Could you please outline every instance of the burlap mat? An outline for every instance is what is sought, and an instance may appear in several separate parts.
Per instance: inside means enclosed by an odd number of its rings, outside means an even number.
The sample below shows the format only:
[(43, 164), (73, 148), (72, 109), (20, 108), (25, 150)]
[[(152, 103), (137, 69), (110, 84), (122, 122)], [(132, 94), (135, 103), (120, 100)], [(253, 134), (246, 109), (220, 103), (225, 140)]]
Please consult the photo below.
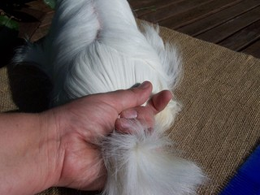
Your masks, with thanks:
[[(177, 148), (184, 152), (186, 157), (195, 161), (203, 168), (209, 179), (207, 184), (199, 190), (199, 194), (216, 194), (220, 191), (237, 169), (244, 161), (259, 141), (260, 135), (260, 60), (240, 53), (236, 53), (224, 48), (192, 38), (183, 34), (165, 28), (161, 28), (161, 33), (165, 40), (169, 41), (178, 46), (183, 57), (184, 71), (184, 78), (175, 94), (183, 104), (183, 110), (178, 117), (176, 122), (170, 131), (171, 136), (175, 142)], [(2, 112), (17, 109), (17, 107), (12, 100), (8, 81), (6, 67), (0, 70), (0, 109)], [(59, 190), (54, 188), (41, 194), (63, 195), (72, 194), (83, 194), (78, 191), (64, 190)]]

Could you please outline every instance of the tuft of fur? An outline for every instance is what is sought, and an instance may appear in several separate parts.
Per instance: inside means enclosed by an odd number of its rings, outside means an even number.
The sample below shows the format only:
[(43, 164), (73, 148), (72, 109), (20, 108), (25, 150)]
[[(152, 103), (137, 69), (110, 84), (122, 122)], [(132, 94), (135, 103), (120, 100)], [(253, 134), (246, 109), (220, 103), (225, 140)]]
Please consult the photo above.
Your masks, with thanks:
[(173, 148), (173, 142), (161, 133), (157, 126), (152, 130), (145, 129), (137, 122), (132, 125), (133, 134), (122, 134), (115, 131), (103, 141), (103, 154), (109, 177), (103, 194), (132, 195), (174, 195), (193, 194), (198, 186), (204, 178), (203, 174), (200, 168), (191, 162), (178, 157)]
[[(142, 24), (143, 31), (139, 30), (127, 0), (110, 1), (106, 0), (57, 0), (55, 13), (49, 33), (44, 39), (37, 43), (29, 43), (18, 50), (13, 63), (27, 62), (37, 66), (49, 76), (53, 84), (53, 88), (51, 96), (51, 106), (60, 105), (72, 100), (86, 95), (123, 89), (128, 89), (137, 83), (141, 83), (147, 80), (153, 84), (153, 94), (165, 89), (173, 91), (178, 84), (181, 74), (181, 61), (175, 47), (168, 43), (164, 43), (159, 34), (159, 28), (146, 24)], [(135, 133), (130, 135), (123, 135), (114, 131), (110, 136), (105, 138), (102, 147), (104, 160), (108, 173), (108, 181), (104, 193), (108, 195), (132, 195), (159, 194), (163, 195), (174, 194), (194, 194), (197, 185), (202, 183), (202, 172), (195, 164), (177, 157), (172, 150), (168, 149), (171, 144), (164, 134), (173, 122), (176, 115), (180, 110), (180, 105), (174, 98), (165, 109), (156, 116), (156, 128), (150, 132), (141, 127), (133, 127)]]

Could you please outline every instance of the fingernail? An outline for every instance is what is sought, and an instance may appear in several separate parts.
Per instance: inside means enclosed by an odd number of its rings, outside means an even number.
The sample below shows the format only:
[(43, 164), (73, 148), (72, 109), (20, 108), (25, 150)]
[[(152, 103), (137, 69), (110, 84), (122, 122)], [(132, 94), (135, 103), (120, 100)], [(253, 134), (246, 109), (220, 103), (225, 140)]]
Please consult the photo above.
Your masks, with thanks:
[(127, 111), (123, 111), (120, 116), (122, 118), (132, 119), (137, 118), (138, 114), (136, 110), (125, 110)]
[(131, 87), (131, 88), (135, 88), (140, 86), (141, 84), (140, 83), (136, 83), (136, 84)]
[(142, 83), (139, 87), (139, 88), (144, 89), (148, 88), (150, 86), (150, 82), (146, 81)]

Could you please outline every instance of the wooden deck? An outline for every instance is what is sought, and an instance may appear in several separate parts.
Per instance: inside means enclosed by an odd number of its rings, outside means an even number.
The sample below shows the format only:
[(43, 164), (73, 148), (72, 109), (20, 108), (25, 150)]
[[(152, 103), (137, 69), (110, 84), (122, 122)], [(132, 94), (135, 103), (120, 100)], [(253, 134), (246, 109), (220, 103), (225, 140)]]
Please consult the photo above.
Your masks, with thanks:
[[(133, 10), (136, 17), (181, 32), (197, 38), (223, 46), (235, 51), (247, 53), (256, 57), (260, 58), (260, 0), (128, 0)], [(23, 9), (23, 11), (35, 17), (39, 21), (27, 22), (29, 21), (21, 23), (20, 36), (26, 34), (34, 40), (36, 40), (44, 35), (48, 30), (53, 15), (53, 11), (43, 4), (41, 0), (29, 2), (29, 7)]]
[(260, 0), (159, 0), (130, 0), (131, 5), (137, 18), (138, 18), (170, 28), (197, 38), (223, 46), (235, 51), (247, 53), (259, 58), (260, 58)]

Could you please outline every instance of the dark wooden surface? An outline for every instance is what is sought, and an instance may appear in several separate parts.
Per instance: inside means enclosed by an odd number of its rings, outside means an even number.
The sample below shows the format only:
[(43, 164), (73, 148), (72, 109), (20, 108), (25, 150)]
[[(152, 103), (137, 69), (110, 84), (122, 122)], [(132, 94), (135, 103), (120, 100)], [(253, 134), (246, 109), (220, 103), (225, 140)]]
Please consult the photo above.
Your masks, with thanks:
[[(260, 59), (260, 0), (128, 0), (137, 18), (145, 20), (187, 34), (196, 38), (217, 44), (239, 52), (243, 52), (254, 56)], [(24, 11), (34, 15), (40, 22), (31, 24), (25, 23), (21, 25), (21, 29), (20, 36), (24, 35), (25, 33), (30, 36), (32, 40), (36, 40), (41, 37), (46, 33), (51, 22), (53, 11), (43, 4), (41, 0), (29, 2), (29, 6)]]
[(146, 20), (153, 23), (157, 23), (162, 26), (184, 33), (197, 38), (223, 46), (235, 51), (247, 53), (256, 57), (260, 58), (260, 0), (159, 0), (130, 0), (131, 5), (137, 18)]

